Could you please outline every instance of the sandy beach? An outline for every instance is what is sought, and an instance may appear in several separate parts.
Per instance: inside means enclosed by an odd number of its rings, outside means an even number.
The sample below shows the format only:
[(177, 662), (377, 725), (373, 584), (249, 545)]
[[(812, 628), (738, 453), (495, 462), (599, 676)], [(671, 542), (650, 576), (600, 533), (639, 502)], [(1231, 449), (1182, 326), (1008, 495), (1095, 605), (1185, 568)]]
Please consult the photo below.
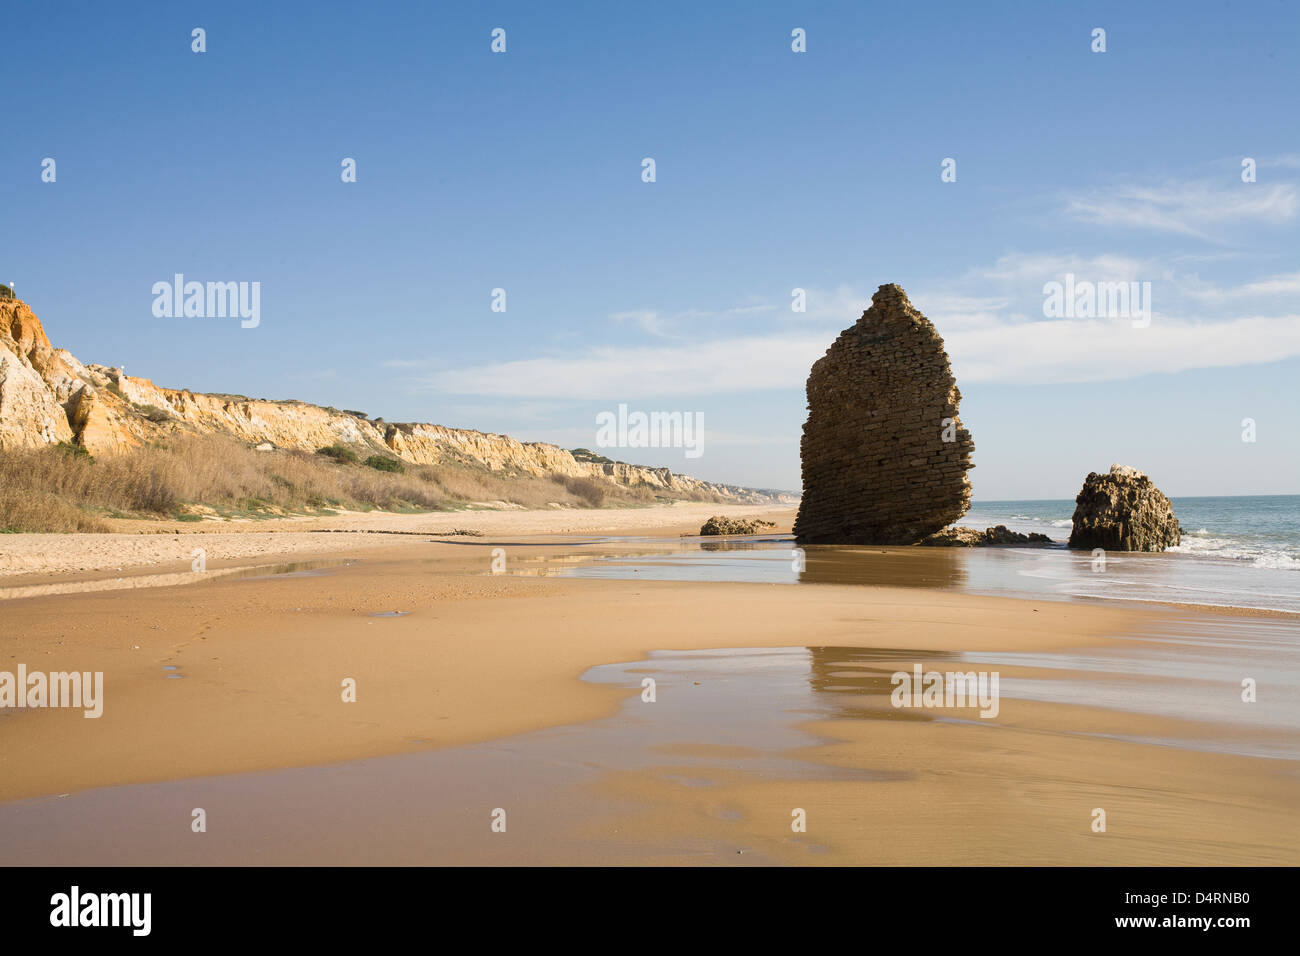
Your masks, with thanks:
[[(699, 903), (737, 867), (803, 883), (803, 866), (864, 881), (872, 929), (1016, 946), (1056, 939), (1241, 942), (1291, 928), (1282, 881), (1300, 862), (1300, 206), (1294, 4), (830, 4), (567, 7), (563, 4), (204, 5), (181, 17), (105, 4), (15, 6), (6, 18), (5, 272), (0, 273), (0, 880), (0, 922), (16, 950), (140, 939), (370, 947), (394, 934), (428, 939), (436, 923), (533, 928), (557, 908), (534, 888), (536, 870), (628, 936), (620, 880), (697, 879)], [(423, 891), (451, 869), (456, 889)]]
[(483, 509), (415, 514), (396, 514), (381, 512), (345, 512), (333, 515), (260, 520), (212, 521), (192, 523), (113, 519), (113, 534), (21, 534), (0, 539), (0, 588), (18, 587), (57, 577), (61, 584), (70, 576), (127, 570), (166, 573), (190, 568), (195, 547), (204, 548), (208, 570), (226, 566), (247, 566), (254, 560), (304, 558), (398, 543), (402, 536), (444, 537), (466, 529), (486, 535), (672, 535), (695, 532), (711, 514), (762, 517), (778, 523), (788, 531), (795, 512), (788, 506), (721, 505), (679, 502), (643, 508), (578, 510), (501, 510)]
[[(319, 533), (292, 522), (237, 531), (185, 527), (183, 534), (27, 535), (0, 541), (4, 572), (2, 669), (103, 671), (103, 717), (85, 720), (80, 710), (5, 710), (0, 723), (0, 832), (17, 862), (615, 862), (1245, 864), (1300, 862), (1295, 757), (1246, 755), (1296, 743), (1295, 726), (1192, 718), (1190, 706), (1163, 712), (1140, 701), (1186, 693), (1176, 675), (1059, 670), (1072, 654), (1099, 659), (1166, 652), (1169, 633), (1216, 627), (1225, 616), (1089, 602), (991, 597), (926, 587), (576, 579), (553, 574), (603, 538), (670, 537), (694, 531), (716, 504), (616, 511), (363, 515), (307, 520), (341, 533)], [(1073, 698), (1005, 694), (994, 719), (973, 712), (904, 715), (889, 706), (887, 673), (914, 663), (971, 670), (975, 659), (994, 662), (1005, 684), (1068, 682)], [(802, 697), (782, 701), (743, 691), (753, 660), (725, 654), (779, 649)], [(186, 844), (189, 809), (175, 820), (157, 808), (177, 800), (188, 806), (224, 805), (228, 839)], [(508, 804), (534, 835), (506, 846), (485, 843), (489, 811)], [(408, 792), (376, 791), (363, 815), (355, 791), (322, 780), (350, 766)], [(337, 835), (328, 845), (282, 821), (282, 806), (305, 806), (304, 815)], [(707, 650), (725, 655), (706, 675), (657, 659)], [(1195, 690), (1233, 704), (1241, 677), (1225, 665), (1221, 680)], [(211, 570), (261, 568), (224, 575), (188, 571), (190, 549), (202, 544)], [(939, 549), (908, 564), (920, 580), (951, 558)], [(791, 512), (747, 507), (726, 512), (767, 518), (788, 532)], [(659, 700), (643, 703), (641, 679), (659, 674)], [(836, 661), (865, 654), (867, 678)], [(490, 770), (503, 751), (516, 754), (512, 771)], [(409, 796), (433, 780), (442, 782), (426, 803)], [(810, 819), (805, 833), (790, 830), (796, 807)], [(454, 528), (481, 530), (483, 537), (438, 537)], [(355, 680), (355, 703), (340, 699), (344, 680)], [(1104, 833), (1091, 829), (1099, 807), (1109, 820)]]

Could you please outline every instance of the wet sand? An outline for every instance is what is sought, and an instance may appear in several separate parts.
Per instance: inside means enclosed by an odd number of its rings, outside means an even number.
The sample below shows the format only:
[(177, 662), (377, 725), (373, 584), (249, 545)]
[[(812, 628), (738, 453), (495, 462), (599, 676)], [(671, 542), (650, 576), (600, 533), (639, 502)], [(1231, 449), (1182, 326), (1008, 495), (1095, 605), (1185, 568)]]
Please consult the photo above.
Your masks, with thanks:
[[(10, 863), (441, 863), (1300, 863), (1300, 776), (1293, 716), (1269, 701), (1269, 674), (1241, 674), (1236, 657), (1210, 655), (1198, 674), (1180, 674), (1168, 635), (1215, 628), (1222, 617), (1085, 603), (986, 597), (924, 587), (583, 580), (538, 573), (550, 561), (560, 568), (586, 545), (518, 531), (442, 542), (409, 535), (328, 552), (329, 563), (286, 574), (217, 577), (188, 586), (44, 595), (1, 602), (0, 669), (104, 671), (104, 716), (91, 720), (71, 710), (0, 710), (0, 836)], [(999, 715), (890, 709), (880, 682), (909, 663), (991, 670), (1043, 693), (1004, 690)], [(945, 555), (915, 555), (920, 579), (944, 574)], [(1237, 703), (1242, 676), (1260, 678), (1260, 703)], [(208, 833), (190, 832), (192, 808), (208, 811)], [(644, 676), (659, 681), (654, 704), (640, 700)], [(491, 574), (492, 548), (503, 547), (507, 573)], [(491, 832), (493, 809), (508, 811), (507, 833)], [(625, 512), (623, 532), (675, 533), (688, 527), (631, 528)], [(791, 831), (793, 809), (807, 811), (807, 833)], [(1096, 659), (1119, 661), (1119, 673), (1077, 663)], [(356, 680), (356, 703), (341, 701), (343, 679)], [(1092, 832), (1094, 809), (1107, 810), (1107, 832)], [(1235, 722), (1230, 708), (1275, 708)]]
[(795, 510), (785, 505), (752, 506), (677, 502), (672, 504), (622, 509), (474, 510), (410, 514), (346, 512), (328, 516), (197, 522), (193, 523), (115, 519), (113, 534), (17, 534), (0, 536), (0, 588), (37, 586), (46, 582), (113, 578), (124, 573), (188, 573), (195, 548), (202, 548), (209, 568), (346, 553), (390, 545), (404, 537), (443, 536), (462, 528), (499, 537), (521, 534), (577, 535), (622, 534), (663, 535), (695, 530), (713, 514), (774, 520), (788, 532)]

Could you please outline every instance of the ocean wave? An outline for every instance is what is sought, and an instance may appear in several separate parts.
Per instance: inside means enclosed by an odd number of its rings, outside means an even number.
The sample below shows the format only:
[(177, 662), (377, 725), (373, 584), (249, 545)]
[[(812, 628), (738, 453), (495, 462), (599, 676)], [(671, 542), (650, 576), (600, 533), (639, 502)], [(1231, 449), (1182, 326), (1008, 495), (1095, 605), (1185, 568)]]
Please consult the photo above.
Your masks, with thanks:
[(1275, 552), (1261, 555), (1254, 560), (1253, 567), (1282, 570), (1300, 570), (1300, 558), (1284, 553)]
[(1300, 556), (1291, 549), (1264, 548), (1250, 545), (1236, 539), (1210, 536), (1203, 531), (1188, 533), (1180, 545), (1166, 549), (1170, 552), (1231, 560), (1245, 563), (1249, 562), (1252, 567), (1277, 570), (1300, 570)]
[[(1025, 522), (1036, 525), (1048, 525), (1052, 527), (1067, 527), (1072, 526), (1072, 519), (1055, 519), (1039, 516), (1021, 514), (999, 515), (992, 514), (987, 516), (987, 519), (998, 523), (1015, 522)], [(978, 516), (980, 512), (972, 510), (971, 514)]]

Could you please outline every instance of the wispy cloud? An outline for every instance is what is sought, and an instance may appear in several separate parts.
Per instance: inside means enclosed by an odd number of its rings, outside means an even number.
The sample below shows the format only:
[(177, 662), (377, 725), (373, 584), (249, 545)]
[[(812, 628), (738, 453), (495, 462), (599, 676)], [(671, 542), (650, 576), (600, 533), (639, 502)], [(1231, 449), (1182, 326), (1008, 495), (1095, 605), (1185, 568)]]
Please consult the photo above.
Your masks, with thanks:
[(1158, 373), (1174, 373), (1191, 369), (1235, 367), (1300, 357), (1300, 314), (1244, 317), (1225, 322), (1203, 323), (1156, 314), (1148, 328), (1136, 328), (1122, 320), (1052, 320), (955, 333), (946, 341), (958, 381), (1027, 384), (1106, 382)]
[[(1300, 314), (1246, 317), (1210, 324), (1156, 314), (1148, 328), (1134, 328), (1128, 320), (1042, 320), (948, 330), (946, 345), (960, 383), (1040, 384), (1111, 381), (1156, 373), (1171, 373), (1192, 369), (1240, 366), (1300, 357)], [(802, 387), (811, 365), (830, 344), (825, 335), (751, 337), (689, 346), (592, 349), (579, 356), (533, 358), (436, 373), (417, 383), (417, 390), (440, 393), (485, 395), (501, 398), (547, 398), (617, 400), (640, 398), (751, 392)]]
[(1115, 281), (1129, 281), (1152, 278), (1157, 266), (1153, 261), (1133, 257), (1110, 254), (1087, 256), (1049, 252), (1035, 253), (1014, 252), (1003, 255), (991, 265), (970, 270), (964, 278), (966, 283), (999, 283), (1002, 289), (1031, 288), (1037, 291), (1043, 281), (1058, 278), (1067, 272)]
[[(1048, 251), (1005, 254), (992, 263), (908, 292), (914, 304), (933, 320), (944, 337), (958, 380), (963, 383), (1041, 384), (1115, 381), (1149, 374), (1249, 365), (1300, 357), (1300, 317), (1295, 312), (1295, 298), (1300, 292), (1300, 271), (1269, 275), (1236, 284), (1216, 284), (1187, 269), (1216, 264), (1224, 255), (1138, 257), (1114, 254), (1083, 255)], [(829, 289), (807, 289), (808, 312), (792, 314), (785, 303), (749, 304), (734, 310), (670, 313), (671, 340), (645, 344), (591, 346), (574, 351), (449, 369), (443, 362), (394, 361), (393, 366), (420, 373), (407, 382), (416, 392), (487, 397), (496, 400), (622, 401), (802, 388), (810, 367), (870, 302), (870, 290), (841, 284)], [(1061, 281), (1068, 273), (1090, 282), (1151, 282), (1152, 318), (1149, 327), (1136, 329), (1128, 319), (1065, 319), (1044, 317), (1044, 283)], [(746, 324), (746, 335), (726, 336), (738, 326), (722, 323), (681, 325), (687, 316), (727, 316), (746, 312), (769, 318), (761, 329)], [(618, 316), (662, 340), (661, 313), (629, 311)], [(674, 333), (693, 329), (690, 339)]]
[(1300, 272), (1277, 275), (1231, 287), (1223, 287), (1211, 284), (1204, 284), (1192, 290), (1192, 294), (1201, 298), (1215, 300), (1239, 299), (1245, 297), (1300, 296)]
[(810, 365), (828, 346), (825, 335), (809, 335), (740, 338), (693, 345), (614, 347), (592, 348), (579, 355), (532, 358), (436, 372), (414, 385), (417, 391), (509, 397), (541, 397), (606, 400), (757, 391), (801, 381)]
[[(748, 434), (720, 431), (711, 426), (711, 416), (706, 416), (703, 434), (704, 442), (709, 448), (720, 447), (744, 447), (798, 445), (800, 437), (798, 429), (791, 433)], [(550, 429), (545, 432), (543, 440), (567, 448), (596, 447), (596, 437), (600, 429), (592, 415), (590, 427), (586, 429), (574, 428)], [(627, 455), (627, 450), (620, 449), (608, 451), (609, 456)], [(641, 411), (672, 410), (676, 409), (654, 409), (647, 407)]]
[(1293, 221), (1300, 210), (1300, 197), (1293, 183), (1240, 183), (1220, 184), (1207, 181), (1196, 181), (1153, 186), (1127, 185), (1097, 190), (1065, 199), (1065, 213), (1078, 220), (1109, 227), (1145, 229), (1208, 238), (1210, 227), (1237, 224), (1263, 223), (1278, 224)]
[(677, 338), (698, 334), (702, 323), (720, 324), (724, 321), (777, 312), (779, 307), (770, 303), (758, 302), (751, 304), (723, 309), (705, 310), (687, 310), (669, 313), (645, 309), (621, 311), (610, 315), (610, 319), (618, 323), (635, 325), (648, 334), (663, 338)]
[[(912, 298), (945, 330), (1042, 319), (1043, 284), (1063, 281), (1068, 274), (1092, 283), (1151, 282), (1156, 306), (1167, 315), (1179, 315), (1196, 322), (1220, 321), (1250, 314), (1280, 314), (1290, 311), (1300, 290), (1300, 272), (1277, 274), (1237, 284), (1225, 284), (1201, 277), (1200, 268), (1217, 268), (1239, 257), (1231, 253), (1198, 256), (1176, 255), (1141, 257), (1106, 254), (1088, 256), (1050, 252), (1014, 253), (1005, 254), (991, 265), (972, 269), (937, 288), (917, 287)], [(1001, 294), (978, 296), (973, 290), (996, 290)]]

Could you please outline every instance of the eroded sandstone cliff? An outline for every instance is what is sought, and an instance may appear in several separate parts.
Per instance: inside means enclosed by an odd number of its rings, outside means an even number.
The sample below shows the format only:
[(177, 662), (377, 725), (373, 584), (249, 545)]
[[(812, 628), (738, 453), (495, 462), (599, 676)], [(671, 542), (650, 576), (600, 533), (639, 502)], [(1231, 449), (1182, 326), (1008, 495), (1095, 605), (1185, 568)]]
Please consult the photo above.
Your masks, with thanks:
[(177, 433), (224, 433), (254, 444), (268, 442), (278, 448), (313, 452), (332, 443), (352, 446), (362, 457), (372, 453), (391, 454), (413, 464), (461, 463), (499, 471), (532, 475), (598, 478), (627, 486), (643, 485), (669, 496), (713, 495), (748, 503), (794, 500), (792, 496), (709, 482), (657, 468), (624, 463), (577, 460), (570, 451), (551, 444), (521, 442), (508, 436), (422, 423), (389, 423), (334, 409), (290, 400), (265, 400), (161, 387), (111, 367), (83, 364), (66, 351), (53, 348), (36, 316), (22, 299), (0, 298), (0, 450), (74, 441), (94, 454), (112, 454)]

